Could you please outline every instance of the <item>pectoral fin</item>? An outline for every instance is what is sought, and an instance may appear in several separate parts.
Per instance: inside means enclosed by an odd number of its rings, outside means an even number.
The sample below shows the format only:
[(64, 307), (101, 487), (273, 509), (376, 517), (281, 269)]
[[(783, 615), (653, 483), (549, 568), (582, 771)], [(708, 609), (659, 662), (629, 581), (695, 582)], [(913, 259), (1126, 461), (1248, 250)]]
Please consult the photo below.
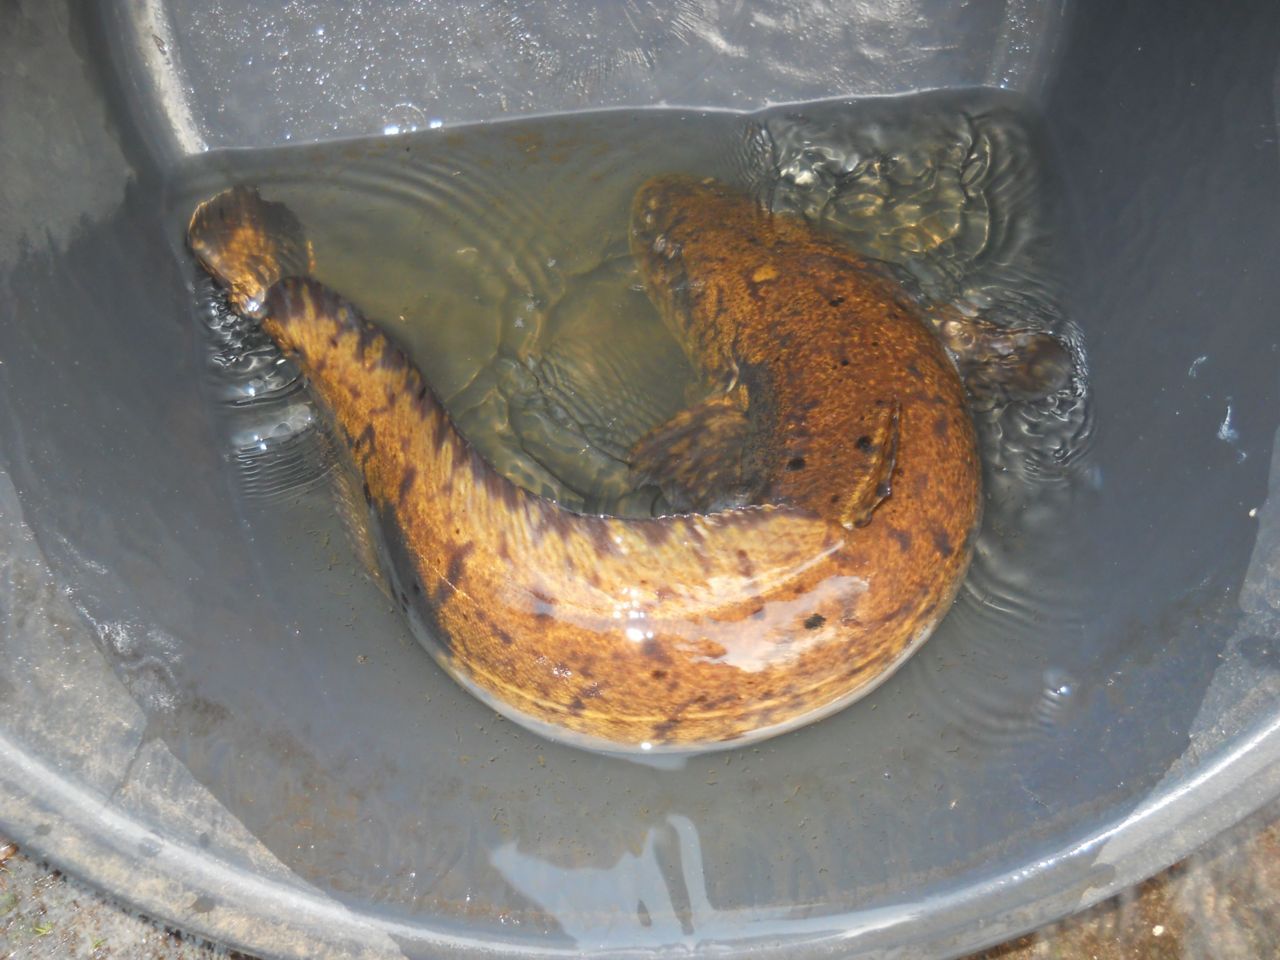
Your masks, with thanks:
[(748, 415), (747, 389), (739, 385), (728, 391), (682, 411), (644, 436), (632, 447), (629, 457), (633, 482), (637, 485), (652, 484), (661, 490), (673, 510), (680, 512), (707, 512), (756, 502), (763, 485), (763, 477), (754, 440), (755, 431)]
[(891, 495), (893, 471), (896, 463), (899, 433), (900, 403), (882, 407), (872, 430), (858, 440), (856, 446), (865, 456), (865, 468), (857, 475), (853, 488), (840, 517), (842, 525), (847, 529), (864, 526), (869, 522), (876, 507)]

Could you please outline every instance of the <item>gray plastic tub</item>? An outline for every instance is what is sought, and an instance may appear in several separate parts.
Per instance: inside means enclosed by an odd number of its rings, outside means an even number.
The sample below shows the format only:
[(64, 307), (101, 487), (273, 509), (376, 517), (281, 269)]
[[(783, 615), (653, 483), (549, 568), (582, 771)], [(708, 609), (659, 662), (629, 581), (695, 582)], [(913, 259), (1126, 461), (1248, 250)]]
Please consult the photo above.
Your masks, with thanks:
[[(34, 852), (157, 918), (266, 957), (411, 957), (513, 955), (949, 956), (1001, 940), (1099, 900), (1163, 867), (1280, 792), (1280, 329), (1277, 325), (1280, 183), (1276, 104), (1280, 9), (1273, 4), (851, 4), (386, 5), (291, 4), (266, 12), (237, 2), (18, 3), (0, 6), (0, 826)], [(969, 588), (937, 636), (889, 684), (840, 715), (756, 747), (658, 769), (546, 742), (499, 719), (437, 672), (350, 543), (325, 483), (266, 498), (246, 496), (218, 402), (196, 270), (181, 254), (178, 212), (187, 195), (237, 170), (278, 171), (381, 149), (367, 143), (245, 155), (225, 153), (374, 136), (430, 153), (472, 123), (603, 108), (683, 107), (715, 124), (777, 104), (848, 97), (879, 132), (883, 96), (929, 89), (931, 109), (963, 115), (962, 102), (1016, 102), (1043, 165), (1032, 176), (1055, 241), (1053, 304), (1080, 344), (1082, 408), (1048, 481), (990, 468), (991, 516)], [(1001, 450), (1037, 440), (1005, 429)]]

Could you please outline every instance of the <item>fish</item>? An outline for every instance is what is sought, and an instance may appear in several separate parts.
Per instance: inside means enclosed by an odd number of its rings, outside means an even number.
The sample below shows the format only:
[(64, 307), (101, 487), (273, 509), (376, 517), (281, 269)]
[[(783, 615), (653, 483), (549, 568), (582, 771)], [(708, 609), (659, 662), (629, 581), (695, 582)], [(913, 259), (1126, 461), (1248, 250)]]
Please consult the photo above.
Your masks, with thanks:
[[(299, 367), (349, 454), (380, 533), (397, 596), (442, 668), (483, 702), (541, 735), (613, 752), (688, 752), (757, 742), (839, 711), (879, 686), (925, 641), (948, 610), (964, 578), (981, 522), (981, 463), (965, 383), (943, 344), (948, 335), (986, 343), (954, 316), (933, 321), (890, 275), (795, 217), (762, 211), (752, 198), (720, 182), (667, 174), (642, 183), (633, 198), (630, 229), (632, 254), (663, 322), (706, 378), (707, 397), (640, 439), (631, 452), (634, 482), (658, 485), (672, 507), (668, 516), (625, 518), (576, 512), (504, 478), (467, 440), (401, 345), (342, 295), (312, 278), (314, 254), (294, 213), (248, 186), (236, 186), (198, 205), (189, 221), (188, 246), (242, 315), (253, 319)], [(995, 364), (1009, 372), (1019, 345), (1002, 332)], [(1030, 340), (1044, 367), (1060, 366), (1041, 341)]]

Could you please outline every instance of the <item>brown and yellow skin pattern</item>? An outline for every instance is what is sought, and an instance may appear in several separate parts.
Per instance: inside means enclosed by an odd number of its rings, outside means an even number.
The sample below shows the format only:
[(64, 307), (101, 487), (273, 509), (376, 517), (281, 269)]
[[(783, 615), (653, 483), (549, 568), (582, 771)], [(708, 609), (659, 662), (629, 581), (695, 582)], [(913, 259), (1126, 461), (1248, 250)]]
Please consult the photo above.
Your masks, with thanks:
[(344, 437), (401, 567), (395, 573), (404, 593), (442, 643), (437, 658), (463, 684), (505, 713), (537, 729), (612, 749), (691, 749), (760, 739), (826, 714), (866, 693), (900, 663), (944, 615), (965, 572), (979, 511), (979, 463), (963, 390), (950, 360), (895, 288), (848, 252), (791, 219), (762, 217), (748, 199), (713, 184), (670, 177), (650, 182), (637, 194), (633, 220), (635, 251), (664, 318), (710, 375), (739, 393), (753, 442), (761, 445), (753, 480), (772, 503), (637, 521), (575, 514), (504, 479), (471, 448), (400, 348), (335, 293), (304, 278), (236, 282), (235, 252), (217, 244), (218, 225), (266, 204), (241, 187), (206, 203), (192, 216), (191, 246), (244, 312), (262, 304), (263, 327), (299, 363)]

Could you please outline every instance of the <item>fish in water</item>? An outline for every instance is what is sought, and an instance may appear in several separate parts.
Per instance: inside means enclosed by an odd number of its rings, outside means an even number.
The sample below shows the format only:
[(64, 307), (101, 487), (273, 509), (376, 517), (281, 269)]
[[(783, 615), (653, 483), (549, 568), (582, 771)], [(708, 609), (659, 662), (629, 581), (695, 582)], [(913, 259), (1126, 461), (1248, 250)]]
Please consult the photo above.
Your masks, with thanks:
[(548, 735), (612, 750), (676, 751), (752, 742), (796, 727), (848, 705), (883, 681), (927, 638), (950, 605), (966, 571), (980, 518), (980, 464), (962, 377), (941, 343), (955, 346), (963, 369), (980, 371), (1008, 397), (1046, 391), (1061, 384), (1067, 353), (1048, 335), (989, 328), (957, 316), (928, 317), (888, 274), (795, 218), (761, 212), (750, 198), (716, 182), (669, 175), (644, 183), (633, 200), (632, 251), (665, 323), (712, 385), (708, 399), (653, 430), (632, 450), (635, 481), (661, 486), (676, 513), (632, 520), (576, 513), (509, 482), (471, 447), (402, 348), (340, 295), (311, 278), (312, 254), (296, 216), (247, 187), (234, 187), (199, 205), (189, 223), (188, 244), (240, 313), (254, 319), (298, 363), (349, 451), (383, 535), (397, 592), (435, 641), (436, 659), (464, 686), (507, 716)]

